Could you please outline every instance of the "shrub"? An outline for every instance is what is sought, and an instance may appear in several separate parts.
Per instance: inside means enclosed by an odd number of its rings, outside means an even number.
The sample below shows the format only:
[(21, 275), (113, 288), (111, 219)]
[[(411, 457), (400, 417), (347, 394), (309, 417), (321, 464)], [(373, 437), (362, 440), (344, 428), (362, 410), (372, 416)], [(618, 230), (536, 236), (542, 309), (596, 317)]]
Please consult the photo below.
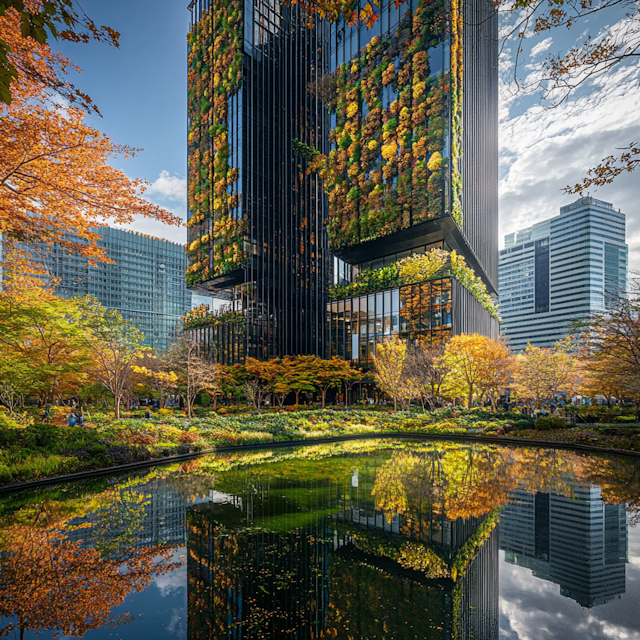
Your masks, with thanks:
[(549, 430), (563, 428), (566, 426), (565, 420), (561, 417), (557, 415), (550, 415), (552, 416), (538, 418), (535, 422), (535, 426), (536, 430)]
[(202, 441), (202, 437), (197, 433), (193, 432), (182, 432), (178, 438), (178, 442), (185, 444), (190, 444)]
[(552, 430), (554, 428), (550, 418), (546, 417), (540, 417), (535, 422), (535, 429), (542, 431)]
[(635, 416), (617, 416), (615, 419), (615, 423), (622, 424), (634, 423), (637, 421), (636, 420)]

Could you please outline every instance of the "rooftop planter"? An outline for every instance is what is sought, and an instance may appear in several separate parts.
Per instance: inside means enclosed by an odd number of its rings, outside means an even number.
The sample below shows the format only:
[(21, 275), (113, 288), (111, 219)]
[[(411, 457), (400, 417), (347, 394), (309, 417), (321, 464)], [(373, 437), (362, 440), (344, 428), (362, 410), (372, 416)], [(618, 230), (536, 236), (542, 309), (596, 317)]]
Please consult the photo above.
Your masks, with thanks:
[(345, 285), (333, 285), (329, 291), (330, 300), (337, 300), (361, 295), (412, 284), (417, 284), (447, 277), (454, 277), (466, 288), (495, 319), (499, 320), (498, 312), (484, 284), (466, 264), (465, 260), (454, 251), (450, 253), (441, 249), (437, 249), (425, 254), (413, 255), (387, 267), (375, 270), (365, 270), (358, 275), (355, 281)]

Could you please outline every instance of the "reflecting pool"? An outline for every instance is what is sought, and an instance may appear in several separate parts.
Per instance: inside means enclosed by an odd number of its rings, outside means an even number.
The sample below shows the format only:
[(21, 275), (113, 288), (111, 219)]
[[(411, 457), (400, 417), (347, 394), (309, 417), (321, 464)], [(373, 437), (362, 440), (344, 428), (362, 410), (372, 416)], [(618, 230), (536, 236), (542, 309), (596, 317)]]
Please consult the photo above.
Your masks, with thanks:
[(564, 640), (640, 638), (640, 463), (622, 457), (590, 456), (563, 451), (429, 441), (396, 442), (390, 439), (213, 455), (176, 465), (159, 466), (142, 472), (0, 495), (0, 638), (35, 637), (239, 639), (365, 639)]

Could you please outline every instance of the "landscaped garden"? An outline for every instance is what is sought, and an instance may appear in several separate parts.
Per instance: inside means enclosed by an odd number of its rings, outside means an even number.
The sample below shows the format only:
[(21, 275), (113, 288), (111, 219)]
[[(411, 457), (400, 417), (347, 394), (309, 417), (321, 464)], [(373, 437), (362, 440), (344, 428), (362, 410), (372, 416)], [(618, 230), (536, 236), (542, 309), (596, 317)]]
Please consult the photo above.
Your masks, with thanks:
[(182, 413), (168, 409), (156, 411), (151, 419), (144, 417), (144, 411), (135, 412), (129, 417), (115, 419), (112, 413), (88, 413), (84, 426), (69, 426), (65, 423), (69, 407), (52, 407), (52, 423), (35, 422), (27, 413), (15, 420), (0, 412), (0, 484), (4, 485), (42, 478), (183, 454), (195, 453), (221, 447), (327, 439), (335, 437), (384, 434), (451, 435), (467, 437), (498, 437), (543, 440), (552, 443), (571, 443), (631, 451), (640, 451), (640, 425), (567, 425), (561, 417), (533, 419), (514, 412), (493, 412), (481, 409), (445, 408), (432, 412), (349, 409), (324, 409), (219, 415), (212, 411), (201, 417), (188, 418)]

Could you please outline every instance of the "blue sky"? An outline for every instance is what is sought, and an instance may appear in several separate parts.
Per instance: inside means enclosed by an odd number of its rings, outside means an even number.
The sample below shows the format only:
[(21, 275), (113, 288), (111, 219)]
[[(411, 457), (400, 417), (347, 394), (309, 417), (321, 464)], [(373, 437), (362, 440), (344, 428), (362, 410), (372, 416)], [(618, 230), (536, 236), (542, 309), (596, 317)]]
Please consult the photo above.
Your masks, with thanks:
[[(83, 0), (80, 5), (96, 23), (110, 26), (121, 33), (119, 49), (94, 42), (84, 45), (61, 43), (52, 45), (83, 69), (83, 73), (73, 78), (79, 88), (90, 95), (101, 111), (103, 117), (91, 116), (87, 121), (109, 136), (114, 142), (144, 149), (135, 158), (114, 160), (112, 164), (132, 177), (144, 178), (154, 185), (148, 193), (149, 199), (185, 217), (186, 210), (186, 37), (189, 27), (189, 14), (185, 0)], [(186, 230), (142, 220), (131, 226), (138, 230), (179, 242), (186, 242)]]
[[(146, 196), (185, 218), (186, 214), (186, 36), (190, 22), (186, 0), (83, 0), (82, 7), (96, 22), (113, 27), (121, 33), (120, 50), (94, 43), (83, 45), (64, 44), (57, 47), (85, 71), (76, 80), (79, 87), (91, 95), (101, 109), (104, 118), (91, 117), (91, 122), (118, 143), (144, 148), (137, 158), (113, 162), (131, 176), (146, 178), (152, 185)], [(560, 207), (576, 199), (561, 193), (562, 187), (579, 181), (589, 167), (626, 144), (640, 141), (640, 62), (633, 62), (591, 82), (560, 108), (541, 112), (535, 96), (513, 97), (512, 56), (516, 42), (508, 42), (501, 58), (500, 191), (500, 242), (505, 234), (557, 214)], [(524, 44), (521, 78), (534, 80), (545, 57), (568, 49), (588, 33), (595, 37), (606, 28), (618, 29), (625, 13), (611, 11), (567, 31), (563, 29), (541, 37), (528, 37)], [(627, 214), (631, 268), (640, 269), (640, 170), (590, 194), (610, 202)], [(187, 231), (144, 220), (134, 223), (131, 228), (184, 243)]]

